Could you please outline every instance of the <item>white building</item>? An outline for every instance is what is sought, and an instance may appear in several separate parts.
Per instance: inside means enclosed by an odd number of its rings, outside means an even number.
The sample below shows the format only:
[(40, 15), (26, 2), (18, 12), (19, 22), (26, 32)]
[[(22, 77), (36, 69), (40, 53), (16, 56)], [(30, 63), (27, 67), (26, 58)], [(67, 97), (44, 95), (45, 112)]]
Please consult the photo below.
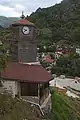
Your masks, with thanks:
[(55, 53), (55, 59), (58, 59), (63, 55), (62, 50), (57, 50)]
[(76, 48), (76, 53), (80, 55), (80, 48)]
[(69, 96), (75, 97), (79, 97), (80, 93), (80, 84), (77, 80), (68, 78), (61, 79), (60, 77), (56, 77), (58, 78), (54, 78), (54, 80), (50, 81), (50, 86), (57, 87), (63, 89), (67, 88), (67, 93), (65, 93)]

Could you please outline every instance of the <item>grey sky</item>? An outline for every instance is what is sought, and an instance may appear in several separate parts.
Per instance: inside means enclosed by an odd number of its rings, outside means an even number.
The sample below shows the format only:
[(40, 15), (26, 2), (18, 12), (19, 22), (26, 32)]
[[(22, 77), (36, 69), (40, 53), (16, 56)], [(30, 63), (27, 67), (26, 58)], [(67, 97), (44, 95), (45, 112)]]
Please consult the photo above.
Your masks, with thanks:
[(53, 5), (62, 1), (63, 0), (0, 0), (0, 16), (9, 16), (7, 17), (13, 16), (17, 17), (21, 15), (21, 11), (24, 11), (25, 13), (25, 15), (29, 15), (30, 14), (38, 8), (41, 7), (41, 8), (46, 7), (52, 6)]

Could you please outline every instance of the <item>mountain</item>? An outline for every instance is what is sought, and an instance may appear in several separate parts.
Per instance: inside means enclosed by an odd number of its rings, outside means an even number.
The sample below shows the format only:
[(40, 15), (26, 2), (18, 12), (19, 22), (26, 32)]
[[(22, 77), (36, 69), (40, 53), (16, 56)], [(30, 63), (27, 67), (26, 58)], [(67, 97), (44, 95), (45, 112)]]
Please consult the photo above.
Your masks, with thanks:
[(0, 26), (1, 26), (5, 28), (6, 28), (11, 24), (20, 18), (12, 17), (8, 17), (0, 16)]
[(4, 29), (3, 28), (0, 24), (0, 29)]
[(42, 44), (52, 44), (54, 42), (65, 41), (69, 44), (76, 44), (80, 45), (80, 0), (64, 0), (59, 4), (57, 4), (53, 6), (46, 8), (40, 8), (35, 11), (37, 12), (33, 12), (30, 16), (27, 16), (27, 20), (28, 19), (34, 23), (36, 24), (36, 25), (40, 30), (40, 34), (39, 38)]

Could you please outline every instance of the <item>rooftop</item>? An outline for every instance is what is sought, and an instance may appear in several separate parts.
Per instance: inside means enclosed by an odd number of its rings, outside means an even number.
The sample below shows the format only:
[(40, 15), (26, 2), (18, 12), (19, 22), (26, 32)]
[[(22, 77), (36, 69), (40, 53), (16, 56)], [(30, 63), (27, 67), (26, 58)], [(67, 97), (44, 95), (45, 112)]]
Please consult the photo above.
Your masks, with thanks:
[(21, 19), (12, 24), (13, 25), (33, 25), (34, 27), (34, 24), (26, 19)]
[(43, 57), (43, 60), (48, 63), (52, 63), (56, 61), (52, 59), (51, 60), (51, 56), (47, 55)]
[(36, 64), (30, 64), (32, 65), (27, 64), (17, 63), (9, 63), (5, 69), (5, 70), (1, 72), (1, 78), (6, 79), (18, 81), (23, 82), (29, 82), (44, 83), (50, 81), (52, 78), (50, 74), (40, 65)]

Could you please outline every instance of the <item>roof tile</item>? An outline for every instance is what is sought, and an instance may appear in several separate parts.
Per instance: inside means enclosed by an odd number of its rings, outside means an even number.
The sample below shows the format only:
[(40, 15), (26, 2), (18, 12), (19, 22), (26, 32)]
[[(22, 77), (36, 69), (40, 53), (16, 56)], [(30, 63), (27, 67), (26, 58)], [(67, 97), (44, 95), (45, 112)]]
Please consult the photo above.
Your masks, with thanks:
[(34, 24), (26, 19), (22, 19), (17, 21), (12, 25), (34, 25)]
[(46, 82), (50, 81), (52, 79), (50, 74), (40, 65), (31, 65), (27, 64), (15, 63), (9, 63), (5, 69), (5, 70), (1, 72), (1, 77), (5, 79), (21, 81), (22, 82), (35, 82), (39, 83)]

